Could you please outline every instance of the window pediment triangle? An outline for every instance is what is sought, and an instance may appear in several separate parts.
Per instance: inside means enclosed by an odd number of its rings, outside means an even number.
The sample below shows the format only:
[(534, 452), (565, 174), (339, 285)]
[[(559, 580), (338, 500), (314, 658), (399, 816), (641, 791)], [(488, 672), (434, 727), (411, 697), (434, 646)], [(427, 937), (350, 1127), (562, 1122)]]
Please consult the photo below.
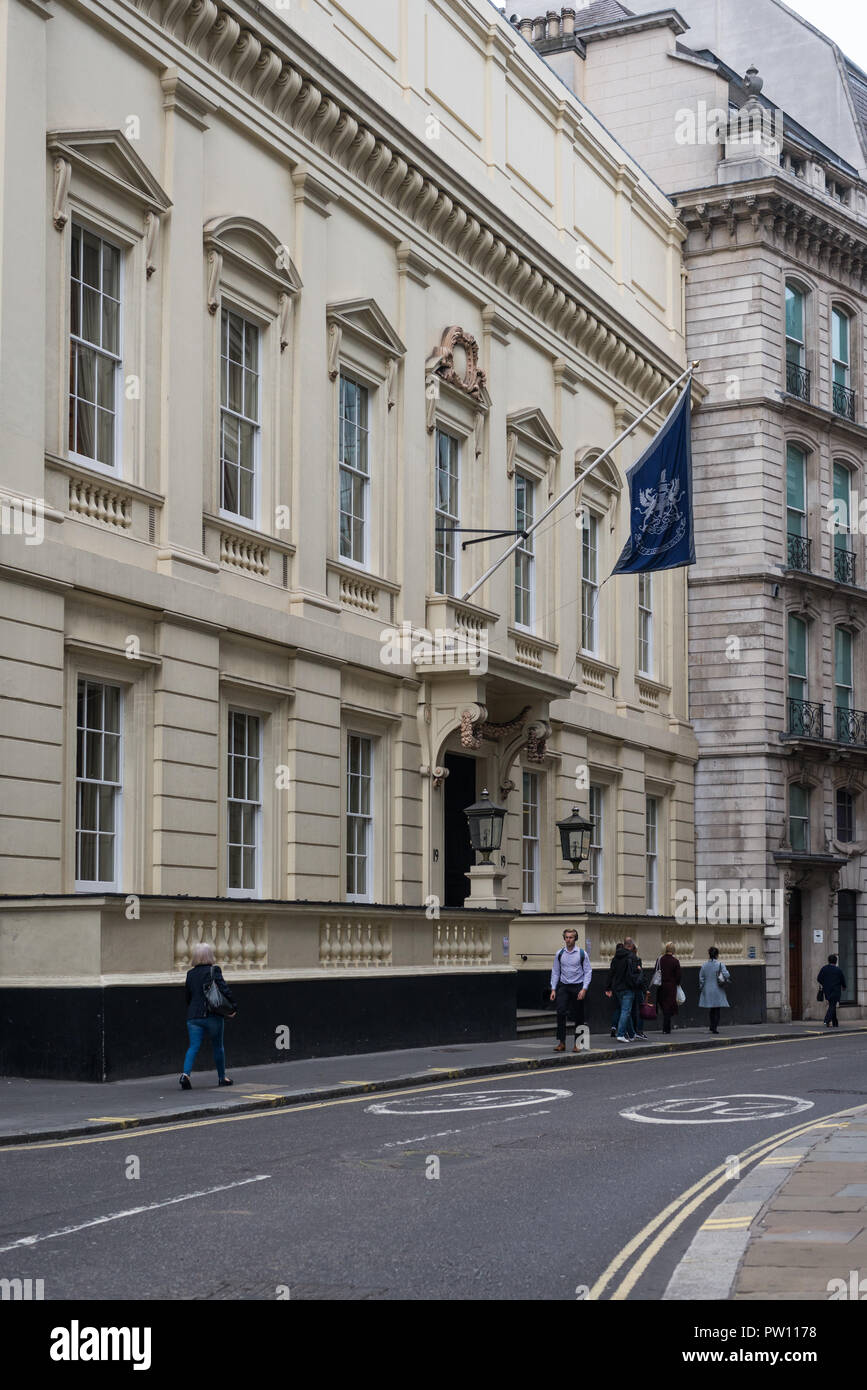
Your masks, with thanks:
[(516, 434), (522, 442), (546, 455), (555, 454), (559, 456), (562, 452), (562, 444), (541, 410), (536, 407), (520, 411), (507, 415), (507, 431)]
[(265, 226), (249, 218), (235, 215), (210, 219), (204, 226), (204, 242), (206, 249), (217, 254), (229, 263), (233, 263), (272, 285), (280, 293), (297, 295), (303, 287), (301, 278), (289, 254), (287, 246)]
[(331, 304), (327, 308), (327, 320), (330, 325), (336, 325), (342, 330), (361, 339), (383, 356), (402, 359), (406, 354), (406, 347), (375, 300), (371, 298), (360, 298)]
[(121, 130), (61, 130), (49, 132), (47, 144), (49, 152), (57, 158), (67, 161), (74, 170), (87, 172), (100, 181), (109, 183), (116, 191), (139, 204), (145, 209), (159, 215), (168, 211), (173, 206), (170, 199)]

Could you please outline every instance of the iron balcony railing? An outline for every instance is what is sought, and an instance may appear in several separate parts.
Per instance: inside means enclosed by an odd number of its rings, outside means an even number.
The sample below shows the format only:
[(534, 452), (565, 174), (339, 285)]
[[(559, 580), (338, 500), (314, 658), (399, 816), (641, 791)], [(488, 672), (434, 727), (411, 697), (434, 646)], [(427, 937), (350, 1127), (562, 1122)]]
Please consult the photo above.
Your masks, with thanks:
[(811, 702), (789, 698), (788, 703), (788, 718), (789, 734), (798, 737), (824, 739), (824, 705)]
[(836, 742), (867, 747), (867, 712), (835, 707)]
[(811, 572), (811, 540), (805, 537), (788, 533), (788, 568), (794, 571)]
[(835, 413), (853, 422), (856, 418), (855, 407), (855, 391), (841, 384), (833, 383), (833, 409)]
[(794, 363), (787, 361), (786, 368), (787, 392), (806, 402), (810, 402), (810, 386), (811, 374), (809, 370)]
[(843, 548), (835, 548), (834, 555), (834, 573), (836, 582), (854, 586), (856, 582), (856, 556), (854, 552)]

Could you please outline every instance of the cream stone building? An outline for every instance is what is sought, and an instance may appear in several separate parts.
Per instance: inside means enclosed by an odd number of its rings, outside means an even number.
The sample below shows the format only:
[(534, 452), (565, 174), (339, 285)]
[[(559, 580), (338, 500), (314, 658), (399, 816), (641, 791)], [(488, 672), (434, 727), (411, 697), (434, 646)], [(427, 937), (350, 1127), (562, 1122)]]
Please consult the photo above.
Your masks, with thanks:
[(710, 891), (776, 893), (780, 910), (766, 943), (768, 1015), (775, 1019), (823, 1017), (825, 1005), (816, 1001), (816, 974), (831, 951), (839, 953), (847, 984), (846, 1016), (864, 1017), (867, 1000), (867, 624), (865, 349), (867, 345), (867, 77), (822, 35), (776, 0), (687, 0), (676, 9), (602, 2), (516, 22), (525, 36), (674, 199), (689, 237), (685, 245), (687, 344), (709, 391), (694, 426), (697, 564), (689, 577), (691, 708), (700, 749), (696, 778), (697, 877)]
[[(658, 410), (469, 604), (461, 598), (508, 542), (479, 532), (519, 532), (685, 369), (681, 222), (661, 190), (485, 0), (296, 0), (268, 5), (228, 0), (0, 0), (3, 42), (0, 548), (1, 968), (5, 1070), (101, 1079), (173, 1068), (179, 988), (194, 940), (215, 938), (228, 975), (245, 987), (231, 1055), (236, 1063), (452, 1039), (514, 1036), (515, 998), (535, 999), (564, 925), (574, 920), (600, 962), (627, 929), (650, 958), (668, 932), (676, 887), (694, 882), (693, 774), (697, 748), (688, 713), (685, 572), (616, 581), (598, 593), (629, 531), (624, 476), (665, 416)], [(471, 857), (463, 809), (486, 789), (509, 810), (501, 853), (466, 905)], [(576, 881), (562, 863), (555, 823), (577, 804), (594, 819), (591, 873)], [(679, 930), (684, 960), (704, 947), (702, 931)], [(730, 942), (736, 959), (757, 941), (751, 929)], [(147, 1042), (127, 1019), (147, 1009)]]

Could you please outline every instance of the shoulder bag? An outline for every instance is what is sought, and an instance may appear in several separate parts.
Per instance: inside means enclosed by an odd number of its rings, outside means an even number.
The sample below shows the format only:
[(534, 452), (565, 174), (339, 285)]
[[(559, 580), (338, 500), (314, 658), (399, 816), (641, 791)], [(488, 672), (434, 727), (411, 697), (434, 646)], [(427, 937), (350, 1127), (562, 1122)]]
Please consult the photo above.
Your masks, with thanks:
[(204, 998), (207, 1013), (226, 1018), (235, 1012), (235, 1008), (224, 995), (214, 977), (215, 966), (211, 966), (210, 980), (204, 987)]
[(651, 979), (651, 987), (659, 987), (662, 983), (662, 979), (660, 958), (657, 959), (653, 975)]

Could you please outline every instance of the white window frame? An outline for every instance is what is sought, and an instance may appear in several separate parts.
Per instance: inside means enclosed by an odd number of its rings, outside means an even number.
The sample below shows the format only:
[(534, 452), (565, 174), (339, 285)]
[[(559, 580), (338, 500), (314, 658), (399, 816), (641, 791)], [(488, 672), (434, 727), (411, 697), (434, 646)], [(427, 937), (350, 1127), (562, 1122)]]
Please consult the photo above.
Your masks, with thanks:
[(600, 647), (599, 636), (598, 608), (600, 587), (599, 582), (599, 541), (600, 519), (594, 512), (584, 510), (581, 548), (582, 558), (581, 631), (581, 651), (589, 655), (598, 655)]
[[(370, 903), (374, 901), (376, 872), (375, 847), (376, 769), (376, 755), (375, 740), (370, 734), (347, 729), (345, 736), (346, 760), (345, 764), (344, 799), (345, 844), (342, 880), (347, 903)], [(352, 770), (351, 746), (353, 739), (369, 748), (369, 770), (367, 774), (368, 808), (366, 812), (353, 812), (350, 791), (354, 774)], [(364, 892), (348, 891), (350, 859), (357, 861), (362, 857), (356, 853), (353, 847), (355, 842), (349, 826), (358, 820), (366, 825), (364, 853), (363, 857), (366, 867), (366, 888)], [(359, 882), (356, 874), (353, 881)]]
[[(100, 334), (102, 322), (103, 245), (110, 247), (118, 255), (118, 350), (115, 354), (73, 332), (70, 308), (67, 324), (65, 391), (65, 453), (68, 458), (109, 477), (118, 478), (123, 476), (123, 446), (124, 436), (122, 412), (123, 392), (120, 388), (124, 378), (124, 318), (126, 311), (125, 287), (126, 247), (76, 213), (70, 218), (69, 251), (65, 292), (70, 306), (73, 277), (72, 244), (75, 231), (92, 235), (100, 240)], [(82, 399), (72, 394), (70, 378), (76, 345), (92, 352), (96, 358), (108, 358), (114, 363), (113, 378), (113, 446), (114, 464), (108, 465), (71, 447), (69, 414), (72, 401)], [(94, 438), (98, 438), (98, 410), (94, 404)], [(79, 329), (83, 329), (83, 289), (80, 310)], [(83, 240), (80, 253), (83, 261)]]
[[(832, 309), (831, 353), (832, 357), (832, 385), (839, 385), (847, 389), (851, 389), (852, 372), (852, 330), (853, 320), (851, 314), (841, 307), (834, 305)], [(847, 355), (845, 359), (838, 357), (835, 352), (836, 324), (838, 320), (845, 325), (845, 349)], [(837, 368), (843, 368), (843, 377), (842, 381), (837, 380)]]
[[(788, 834), (793, 853), (810, 853), (810, 822), (811, 800), (810, 789), (798, 783), (790, 783), (788, 790), (787, 806), (788, 822)], [(805, 814), (796, 816), (793, 812), (792, 803), (792, 793), (796, 791), (803, 792), (806, 805)], [(795, 822), (802, 823), (804, 827), (804, 849), (795, 849), (795, 838), (792, 834), (792, 828)]]
[(541, 776), (537, 773), (522, 769), (522, 911), (526, 913), (538, 913), (540, 909), (541, 815)]
[[(231, 898), (248, 899), (259, 899), (262, 895), (262, 877), (264, 850), (263, 841), (263, 787), (264, 759), (263, 755), (264, 717), (259, 711), (243, 709), (235, 705), (229, 705), (226, 733), (226, 765), (227, 769), (225, 833), (226, 873), (225, 879), (227, 896)], [(231, 816), (232, 806), (253, 807), (255, 870), (253, 887), (232, 887), (231, 882), (231, 850), (234, 843), (231, 839)], [(247, 749), (249, 746), (250, 721), (255, 720), (257, 725), (255, 761), (258, 765), (258, 799), (233, 796), (233, 760), (240, 756), (248, 763), (252, 760), (248, 751), (241, 755), (233, 752), (232, 733), (232, 722), (235, 715), (244, 718), (246, 722)], [(239, 847), (248, 848), (242, 841)], [(245, 789), (248, 780), (245, 775)]]
[[(534, 631), (536, 599), (536, 559), (532, 536), (526, 540), (521, 539), (516, 550), (513, 589), (515, 627), (528, 632)], [(515, 478), (515, 530), (522, 531), (535, 523), (535, 498), (536, 480), (526, 473), (516, 469)], [(519, 616), (519, 595), (526, 595), (526, 611), (524, 616), (527, 620), (523, 622)], [(521, 483), (524, 488), (524, 497), (529, 504), (522, 512), (519, 501)], [(520, 601), (520, 608), (524, 607), (523, 596)], [(522, 582), (526, 576), (526, 585)]]
[[(451, 537), (452, 555), (448, 555), (445, 543), (446, 535), (437, 529), (441, 526), (460, 527), (462, 468), (462, 438), (446, 429), (443, 425), (437, 424), (435, 432), (434, 479), (435, 534), (434, 539), (434, 594), (448, 597), (457, 597), (460, 593), (461, 547), (458, 531), (453, 532)], [(442, 510), (439, 504), (440, 498), (439, 482), (441, 473), (440, 464), (440, 440), (449, 440), (449, 461), (451, 465), (453, 447), (455, 468), (454, 475), (449, 471), (449, 477), (455, 476), (455, 513)], [(441, 588), (437, 583), (437, 565), (441, 558), (443, 564), (444, 582)], [(451, 588), (445, 578), (445, 569), (450, 560), (453, 573)]]
[[(219, 516), (254, 529), (259, 529), (262, 485), (262, 351), (263, 325), (244, 310), (237, 306), (227, 297), (220, 305), (219, 350), (219, 417), (217, 439), (219, 460), (218, 501)], [(256, 331), (256, 361), (255, 366), (257, 419), (232, 410), (224, 401), (224, 379), (228, 371), (228, 359), (224, 354), (224, 335), (228, 333), (228, 317), (239, 319), (243, 326), (245, 343), (247, 329)], [(241, 424), (252, 425), (254, 429), (253, 442), (253, 481), (252, 516), (227, 508), (223, 503), (224, 477), (223, 423), (226, 415), (239, 422), (239, 436)], [(240, 505), (240, 446), (239, 442), (238, 485), (238, 501)], [(247, 368), (242, 364), (242, 372), (246, 381)]]
[(588, 816), (592, 826), (590, 842), (590, 857), (588, 865), (588, 874), (594, 911), (600, 913), (605, 910), (604, 863), (605, 809), (605, 787), (598, 784), (590, 783), (588, 801), (589, 805)]
[[(785, 316), (786, 360), (801, 369), (806, 369), (806, 360), (807, 354), (806, 347), (808, 320), (808, 293), (792, 281), (787, 280), (785, 286), (786, 303)], [(788, 315), (788, 297), (790, 293), (799, 297), (802, 301), (803, 333), (803, 338), (799, 339), (789, 336)], [(797, 349), (797, 361), (789, 356), (789, 344), (795, 345)]]
[(653, 680), (655, 671), (654, 626), (654, 612), (653, 575), (649, 574), (638, 574), (638, 673)]
[[(806, 703), (810, 703), (810, 681), (809, 677), (810, 655), (810, 624), (795, 613), (791, 612), (787, 614), (786, 629), (787, 699), (794, 699)], [(804, 647), (805, 657), (803, 674), (791, 671), (791, 643), (789, 639), (790, 630), (793, 623), (797, 623), (803, 625), (805, 636)], [(792, 695), (792, 684), (794, 680), (803, 682), (803, 692), (799, 695)]]
[[(337, 554), (339, 563), (365, 570), (370, 568), (372, 514), (371, 507), (371, 476), (370, 469), (372, 450), (373, 395), (370, 385), (350, 369), (341, 364), (337, 384), (337, 449), (338, 467), (337, 490)], [(342, 457), (343, 416), (342, 411), (344, 382), (350, 383), (363, 394), (366, 406), (366, 426), (361, 427), (366, 445), (365, 452), (366, 472), (345, 463)], [(344, 471), (362, 483), (361, 495), (363, 508), (362, 522), (362, 558), (344, 555), (341, 548), (341, 482)]]
[(647, 915), (659, 915), (659, 842), (660, 798), (648, 795), (645, 800), (645, 871), (646, 911)]
[[(73, 843), (75, 892), (119, 891), (123, 861), (123, 776), (125, 751), (124, 740), (124, 688), (114, 681), (97, 678), (81, 672), (77, 677), (75, 687), (76, 700), (75, 727), (76, 733), (75, 756), (74, 838)], [(109, 782), (102, 778), (82, 777), (78, 756), (78, 735), (85, 727), (78, 724), (78, 701), (81, 685), (97, 687), (103, 691), (110, 688), (118, 694), (118, 731), (107, 731), (117, 738), (117, 781)], [(80, 851), (79, 838), (81, 834), (94, 832), (83, 831), (80, 822), (80, 798), (82, 785), (110, 786), (113, 790), (112, 804), (114, 821), (113, 838), (112, 878), (108, 880), (86, 880), (79, 877)], [(104, 725), (104, 692), (102, 702), (103, 723), (98, 727), (103, 740), (106, 732)], [(104, 767), (104, 745), (100, 761)], [(99, 856), (97, 842), (97, 869)], [(96, 832), (98, 842), (100, 832)]]

